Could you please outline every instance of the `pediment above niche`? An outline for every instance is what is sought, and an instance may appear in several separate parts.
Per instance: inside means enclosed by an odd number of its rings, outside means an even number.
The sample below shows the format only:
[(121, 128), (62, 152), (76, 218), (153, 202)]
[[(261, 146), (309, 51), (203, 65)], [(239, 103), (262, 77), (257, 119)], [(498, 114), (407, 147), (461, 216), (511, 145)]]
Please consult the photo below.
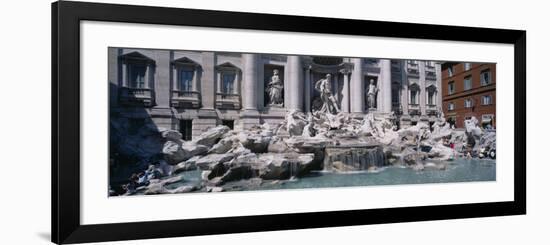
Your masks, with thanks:
[(437, 91), (437, 89), (436, 85), (432, 84), (431, 84), (425, 88), (427, 89), (425, 90), (432, 91)]
[(191, 59), (187, 57), (183, 57), (178, 59), (177, 59), (172, 62), (174, 65), (189, 66), (200, 67), (200, 64)]
[(120, 55), (119, 58), (126, 61), (130, 60), (133, 61), (139, 61), (149, 63), (154, 63), (154, 60), (146, 56), (139, 52), (135, 51), (122, 55)]
[(216, 69), (219, 70), (225, 70), (240, 71), (240, 69), (235, 65), (230, 62), (226, 62), (216, 66)]
[(408, 81), (409, 86), (415, 85), (419, 86), (419, 80), (415, 78), (409, 78)]
[(412, 83), (410, 83), (409, 86), (409, 90), (420, 90), (420, 87), (418, 83), (414, 82)]

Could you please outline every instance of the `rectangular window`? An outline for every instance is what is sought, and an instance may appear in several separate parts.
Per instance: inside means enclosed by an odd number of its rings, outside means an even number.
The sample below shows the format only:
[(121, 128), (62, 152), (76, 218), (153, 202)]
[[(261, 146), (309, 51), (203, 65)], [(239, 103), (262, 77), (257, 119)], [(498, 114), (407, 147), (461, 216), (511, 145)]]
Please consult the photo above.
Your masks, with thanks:
[(492, 96), (490, 95), (484, 95), (482, 98), (482, 105), (488, 105), (492, 104)]
[(145, 65), (133, 64), (128, 64), (128, 75), (129, 83), (128, 83), (131, 88), (145, 88), (146, 76), (146, 67)]
[(454, 82), (449, 82), (448, 87), (448, 94), (452, 94), (456, 91), (455, 90)]
[(449, 77), (453, 76), (453, 68), (452, 67), (448, 67), (447, 70), (448, 75)]
[(182, 135), (182, 139), (186, 141), (190, 141), (192, 138), (192, 120), (181, 120), (179, 121), (180, 125), (180, 132)]
[(193, 80), (194, 72), (191, 70), (180, 69), (179, 78), (179, 90), (182, 91), (192, 91), (193, 89)]
[(435, 105), (435, 92), (431, 91), (428, 91), (428, 105)]
[(430, 67), (434, 67), (435, 66), (433, 61), (425, 61), (426, 66)]
[(464, 107), (467, 108), (471, 108), (473, 104), (471, 99), (466, 99), (464, 102)]
[(450, 102), (448, 105), (448, 109), (449, 111), (453, 111), (455, 108), (455, 107), (454, 103)]
[(468, 90), (472, 89), (472, 80), (471, 76), (467, 76), (469, 77), (465, 77), (464, 80), (464, 90)]
[(488, 70), (484, 70), (486, 71), (482, 71), (480, 77), (481, 85), (483, 86), (487, 85), (491, 83), (491, 72)]
[(235, 73), (223, 73), (222, 76), (222, 93), (227, 94), (235, 94), (234, 83), (236, 75)]
[(417, 96), (418, 98), (417, 93), (418, 95), (417, 91), (413, 90), (411, 90), (410, 93), (410, 104), (417, 105), (418, 103)]
[(466, 71), (471, 69), (471, 63), (464, 63), (464, 70)]

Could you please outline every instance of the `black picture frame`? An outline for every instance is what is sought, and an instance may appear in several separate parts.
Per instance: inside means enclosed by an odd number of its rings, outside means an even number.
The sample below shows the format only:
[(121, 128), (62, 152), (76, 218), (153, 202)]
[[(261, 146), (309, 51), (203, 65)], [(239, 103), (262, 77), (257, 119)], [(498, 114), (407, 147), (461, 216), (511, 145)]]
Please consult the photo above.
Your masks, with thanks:
[[(481, 28), (344, 19), (217, 11), (94, 3), (62, 1), (52, 3), (52, 173), (52, 221), (51, 225), (52, 241), (58, 244), (170, 237), (295, 229), (404, 222), (526, 214), (526, 31), (516, 30)], [(87, 225), (80, 224), (80, 63), (80, 22), (85, 20), (98, 21), (191, 26), (259, 30), (406, 38), (514, 44), (514, 94), (515, 98), (514, 163), (514, 201), (410, 207), (321, 212), (178, 220)]]

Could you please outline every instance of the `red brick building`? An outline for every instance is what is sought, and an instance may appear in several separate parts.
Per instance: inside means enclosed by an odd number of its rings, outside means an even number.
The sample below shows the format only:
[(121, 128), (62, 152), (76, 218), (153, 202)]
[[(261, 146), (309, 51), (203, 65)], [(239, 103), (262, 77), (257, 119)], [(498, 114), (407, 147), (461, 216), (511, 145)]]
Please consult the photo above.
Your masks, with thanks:
[(442, 64), (441, 68), (442, 72), (442, 91), (443, 111), (448, 122), (458, 128), (464, 128), (464, 120), (475, 116), (483, 127), (491, 126), (496, 129), (496, 64), (484, 63), (467, 63), (447, 62)]

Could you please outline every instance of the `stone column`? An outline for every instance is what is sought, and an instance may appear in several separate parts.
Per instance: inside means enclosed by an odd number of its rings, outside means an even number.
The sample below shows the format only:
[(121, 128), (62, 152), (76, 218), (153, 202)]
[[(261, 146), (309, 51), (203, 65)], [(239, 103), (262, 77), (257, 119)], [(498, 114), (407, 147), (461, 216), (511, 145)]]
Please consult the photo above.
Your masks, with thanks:
[(436, 72), (436, 84), (437, 90), (435, 94), (436, 98), (436, 101), (437, 109), (443, 112), (442, 103), (442, 79), (441, 64), (442, 63), (436, 62), (435, 66)]
[(122, 76), (119, 76), (119, 73), (124, 73), (122, 69), (122, 65), (120, 61), (119, 56), (120, 49), (116, 48), (108, 48), (108, 70), (109, 88), (109, 92), (110, 100), (109, 102), (111, 107), (116, 107), (118, 104), (118, 92), (123, 81), (119, 81), (119, 77), (122, 78)]
[(402, 60), (401, 62), (400, 60), (401, 72), (401, 82), (402, 80), (401, 89), (401, 98), (402, 114), (406, 116), (410, 115), (409, 114), (409, 90), (408, 88), (409, 82), (407, 78), (406, 69), (406, 61)]
[(337, 98), (338, 100), (337, 90), (338, 92), (338, 74), (337, 72), (333, 74), (331, 74), (331, 89), (332, 93), (336, 100)]
[(172, 85), (172, 89), (175, 90), (179, 90), (178, 82), (179, 76), (177, 66), (173, 64), (172, 67), (172, 74), (173, 72), (172, 79), (173, 77)]
[(349, 70), (345, 69), (344, 69), (340, 71), (343, 75), (343, 84), (342, 93), (341, 108), (342, 112), (349, 113), (350, 111), (350, 95), (349, 76)]
[(382, 103), (381, 102), (382, 107), (380, 111), (390, 114), (392, 105), (391, 100), (391, 63), (389, 59), (381, 59), (380, 61), (381, 77), (382, 78), (381, 83), (381, 89), (378, 98)]
[(257, 79), (258, 75), (257, 76), (258, 68), (258, 55), (254, 54), (242, 54), (243, 64), (243, 88), (242, 86), (243, 91), (242, 95), (243, 101), (243, 109), (248, 110), (257, 110), (257, 91), (258, 83)]
[[(154, 53), (156, 69), (155, 70), (154, 78), (152, 82), (154, 87), (152, 87), (155, 92), (155, 99), (157, 107), (164, 108), (170, 108), (170, 92), (171, 82), (170, 78), (171, 62), (171, 51), (157, 50)], [(149, 72), (151, 65), (147, 65), (147, 69), (146, 76), (151, 72)], [(149, 76), (146, 83), (149, 83)]]
[(199, 66), (195, 66), (194, 69), (193, 74), (194, 72), (193, 76), (192, 85), (192, 91), (198, 91), (198, 76)]
[(350, 87), (350, 98), (351, 106), (350, 108), (352, 113), (364, 113), (364, 100), (365, 102), (364, 94), (364, 86), (363, 63), (363, 58), (351, 58), (352, 62), (354, 66), (351, 76)]
[(147, 65), (146, 72), (146, 86), (154, 91), (152, 95), (151, 101), (154, 105), (149, 114), (150, 117), (157, 127), (169, 128), (170, 129), (175, 129), (176, 124), (170, 108), (170, 98), (171, 100), (170, 91), (172, 81), (170, 76), (172, 67), (171, 65), (172, 57), (172, 52), (164, 50), (157, 50), (153, 51), (144, 51), (145, 54), (155, 61)]
[(304, 75), (305, 85), (305, 89), (304, 87), (305, 93), (304, 99), (305, 101), (305, 112), (307, 113), (311, 112), (311, 70), (311, 66), (307, 66), (305, 69)]
[(222, 89), (221, 90), (222, 85), (221, 76), (221, 72), (217, 71), (215, 71), (216, 73), (216, 93), (221, 93)]
[(303, 69), (301, 65), (301, 61), (299, 56), (288, 56), (287, 61), (287, 65), (289, 73), (289, 82), (288, 80), (290, 96), (289, 104), (288, 108), (297, 110), (302, 111), (303, 109), (303, 84), (302, 75)]
[(126, 62), (124, 61), (123, 60), (121, 72), (122, 72), (122, 87), (129, 87), (128, 78), (128, 67)]
[[(202, 109), (214, 109), (215, 91), (219, 92), (220, 87), (219, 84), (220, 78), (216, 79), (215, 62), (215, 56), (213, 52), (202, 52), (202, 66), (201, 87)], [(218, 86), (216, 86), (216, 82), (218, 82)]]
[(145, 75), (144, 88), (150, 88), (153, 81), (152, 76), (150, 75), (152, 75), (150, 71), (151, 71), (151, 64), (147, 64), (146, 67)]
[(200, 86), (196, 89), (200, 89), (202, 107), (198, 111), (197, 118), (192, 120), (192, 135), (194, 139), (209, 128), (216, 126), (218, 117), (214, 109), (215, 105), (216, 92), (219, 86), (216, 86), (217, 78), (215, 66), (216, 62), (216, 55), (212, 52), (202, 52), (201, 62), (201, 73)]
[(419, 104), (422, 117), (426, 115), (426, 100), (427, 96), (426, 89), (426, 81), (425, 66), (425, 62), (418, 62), (420, 78), (419, 76), (419, 85), (420, 89), (419, 94)]

